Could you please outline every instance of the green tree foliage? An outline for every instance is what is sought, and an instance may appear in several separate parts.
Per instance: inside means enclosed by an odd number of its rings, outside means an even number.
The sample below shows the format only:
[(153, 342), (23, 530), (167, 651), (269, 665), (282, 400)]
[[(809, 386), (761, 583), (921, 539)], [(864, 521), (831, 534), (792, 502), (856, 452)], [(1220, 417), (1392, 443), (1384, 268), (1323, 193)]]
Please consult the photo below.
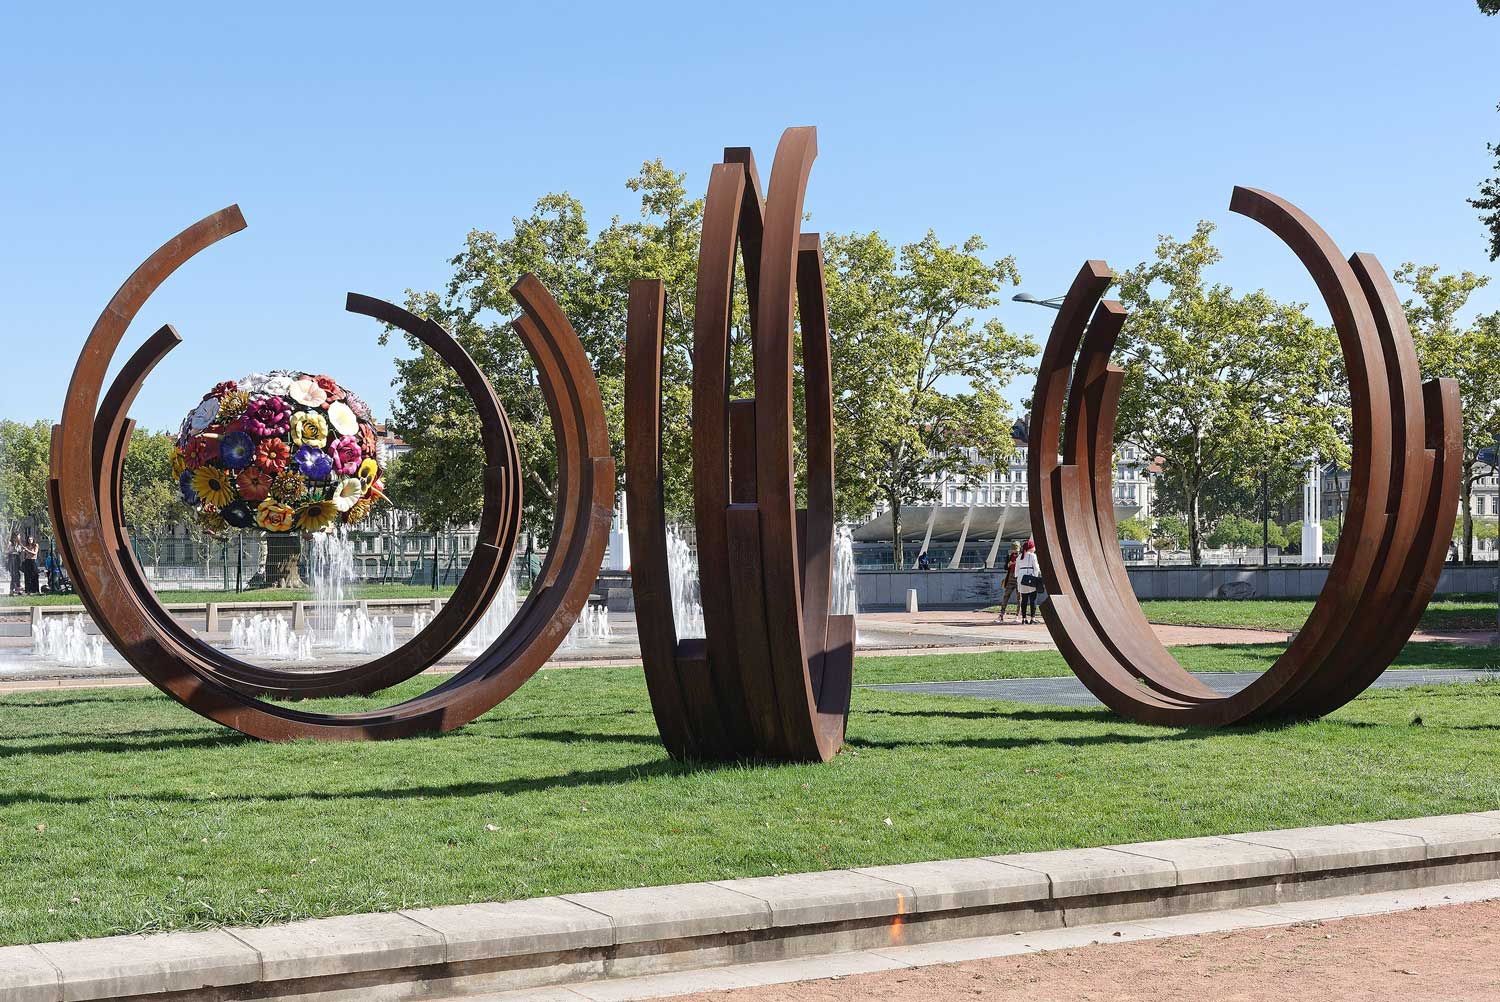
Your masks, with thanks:
[(172, 460), (175, 449), (173, 437), (165, 433), (156, 433), (135, 429), (123, 465), (123, 517), (134, 541), (148, 549), (154, 559), (159, 551), (160, 541), (171, 524), (189, 514), (189, 510), (182, 504), (172, 472)]
[(1495, 472), (1495, 448), (1500, 439), (1500, 311), (1479, 317), (1467, 325), (1458, 318), (1474, 291), (1487, 285), (1490, 278), (1470, 272), (1442, 274), (1437, 265), (1416, 266), (1408, 261), (1396, 272), (1395, 279), (1414, 293), (1404, 304), (1424, 378), (1448, 377), (1457, 381), (1461, 396), (1465, 433), (1462, 462), (1460, 514), (1464, 560), (1473, 559), (1472, 497), (1475, 478)]
[(45, 421), (26, 423), (0, 419), (0, 519), (9, 527), (27, 526), (39, 536), (48, 531), (50, 523), (47, 506), (47, 485), (50, 472), (49, 468), (51, 425)]
[(1013, 415), (1001, 392), (1015, 375), (1032, 371), (1024, 362), (1037, 351), (1034, 340), (1008, 331), (997, 319), (981, 320), (977, 314), (1000, 303), (1003, 288), (1020, 280), (1012, 257), (985, 260), (983, 241), (975, 235), (960, 245), (943, 244), (933, 232), (898, 250), (874, 233), (829, 236), (825, 241), (825, 262), (834, 344), (835, 413), (841, 515), (857, 517), (882, 500), (891, 511), (897, 564), (901, 562), (901, 513), (903, 506), (936, 500), (935, 492), (925, 481), (936, 473), (968, 478), (981, 475), (1011, 455)]
[(1488, 256), (1491, 261), (1500, 259), (1500, 143), (1488, 144), (1488, 151), (1496, 156), (1495, 175), (1481, 182), (1477, 197), (1468, 199), (1469, 204), (1480, 211), (1480, 221), (1488, 232), (1489, 238)]
[(1147, 542), (1150, 538), (1150, 525), (1138, 517), (1131, 517), (1117, 522), (1117, 535), (1120, 540), (1131, 540), (1141, 542)]
[(1204, 272), (1222, 256), (1211, 242), (1212, 224), (1202, 221), (1187, 242), (1162, 235), (1154, 258), (1126, 271), (1119, 278), (1120, 298), (1130, 312), (1119, 343), (1127, 374), (1117, 431), (1118, 437), (1166, 460), (1157, 484), (1159, 502), (1184, 517), (1192, 561), (1198, 564), (1206, 529), (1228, 513), (1259, 510), (1258, 500), (1262, 470), (1271, 474), (1273, 501), (1297, 489), (1311, 454), (1338, 455), (1342, 449), (1338, 432), (1343, 410), (1330, 392), (1338, 366), (1338, 345), (1333, 332), (1312, 322), (1302, 304), (1282, 304), (1260, 291), (1237, 297), (1228, 286), (1207, 283)]
[(1156, 519), (1152, 524), (1151, 542), (1159, 550), (1183, 550), (1189, 546), (1189, 531), (1186, 521), (1178, 515), (1167, 515)]
[(1265, 540), (1272, 547), (1284, 548), (1287, 543), (1286, 531), (1273, 520), (1264, 526), (1260, 520), (1237, 515), (1227, 515), (1219, 520), (1207, 536), (1208, 545), (1212, 547), (1259, 548)]
[(1500, 0), (1477, 0), (1479, 9), (1486, 15), (1494, 15), (1500, 12)]

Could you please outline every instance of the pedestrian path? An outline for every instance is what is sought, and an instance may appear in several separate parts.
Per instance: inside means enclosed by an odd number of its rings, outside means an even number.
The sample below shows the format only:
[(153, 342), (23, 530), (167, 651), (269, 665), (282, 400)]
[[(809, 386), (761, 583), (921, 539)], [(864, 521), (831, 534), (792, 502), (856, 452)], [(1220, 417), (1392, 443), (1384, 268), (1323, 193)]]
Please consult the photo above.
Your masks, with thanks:
[[(1075, 675), (1053, 677), (988, 680), (870, 684), (862, 688), (914, 694), (954, 696), (1062, 706), (1102, 706)], [(1500, 680), (1500, 658), (1494, 669), (1389, 669), (1370, 686), (1379, 689), (1397, 689), (1418, 686)], [(1206, 673), (1191, 673), (1219, 693), (1229, 695), (1239, 691), (1259, 677), (1259, 673), (1247, 672)]]

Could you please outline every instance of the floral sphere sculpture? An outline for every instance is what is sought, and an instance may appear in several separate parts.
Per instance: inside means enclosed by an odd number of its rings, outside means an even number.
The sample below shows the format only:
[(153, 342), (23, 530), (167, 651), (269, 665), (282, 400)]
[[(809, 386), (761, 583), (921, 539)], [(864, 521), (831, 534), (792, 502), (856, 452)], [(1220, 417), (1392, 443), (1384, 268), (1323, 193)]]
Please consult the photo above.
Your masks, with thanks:
[(210, 530), (259, 528), (272, 533), (317, 532), (335, 524), (355, 524), (367, 517), (382, 492), (383, 469), (367, 404), (327, 376), (277, 370), (217, 384), (184, 420), (176, 442), (174, 469), (181, 498), (196, 510), (203, 525)]

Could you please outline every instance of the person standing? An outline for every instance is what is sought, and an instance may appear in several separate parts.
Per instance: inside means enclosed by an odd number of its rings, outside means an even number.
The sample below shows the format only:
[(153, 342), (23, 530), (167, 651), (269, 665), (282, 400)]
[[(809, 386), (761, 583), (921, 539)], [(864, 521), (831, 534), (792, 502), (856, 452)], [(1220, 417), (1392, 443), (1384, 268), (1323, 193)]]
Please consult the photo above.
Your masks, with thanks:
[(10, 595), (16, 595), (21, 594), (22, 586), (22, 551), (23, 545), (20, 531), (12, 531), (5, 555), (7, 569), (10, 576)]
[(40, 593), (38, 577), (38, 566), (39, 546), (34, 536), (29, 534), (22, 548), (22, 564), (21, 568), (24, 579), (24, 589), (26, 594), (35, 595)]
[(1015, 571), (1017, 576), (1020, 599), (1020, 615), (1022, 624), (1030, 624), (1036, 622), (1038, 595), (1042, 583), (1039, 560), (1035, 551), (1034, 541), (1028, 539), (1022, 547), (1020, 556), (1016, 563)]
[(1020, 544), (1012, 541), (1005, 565), (1004, 577), (1002, 583), (1003, 593), (997, 621), (1003, 623), (1007, 609), (1013, 597), (1015, 598), (1019, 614), (1021, 605), (1018, 590), (1018, 582), (1016, 574), (1017, 565), (1020, 555)]

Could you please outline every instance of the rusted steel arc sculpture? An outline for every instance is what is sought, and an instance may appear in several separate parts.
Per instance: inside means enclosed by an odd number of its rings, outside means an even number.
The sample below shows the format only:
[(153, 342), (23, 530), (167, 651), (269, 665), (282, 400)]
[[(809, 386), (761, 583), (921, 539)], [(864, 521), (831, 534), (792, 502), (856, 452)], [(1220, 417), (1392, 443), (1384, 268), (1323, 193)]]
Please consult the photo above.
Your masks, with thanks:
[(1349, 510), (1328, 580), (1303, 630), (1270, 669), (1235, 695), (1220, 696), (1183, 669), (1157, 640), (1132, 593), (1119, 548), (1112, 502), (1113, 434), (1124, 370), (1108, 361), (1126, 314), (1118, 302), (1100, 301), (1112, 278), (1103, 262), (1085, 263), (1068, 293), (1043, 354), (1033, 404), (1029, 447), (1030, 503), (1049, 599), (1042, 607), (1050, 632), (1072, 668), (1102, 702), (1128, 717), (1163, 724), (1221, 725), (1274, 717), (1305, 717), (1327, 713), (1356, 696), (1387, 667), (1410, 636), (1436, 585), (1448, 544), (1444, 523), (1456, 508), (1462, 427), (1457, 387), (1450, 379), (1422, 382), (1400, 302), (1376, 259), (1361, 253), (1345, 263), (1330, 238), (1305, 214), (1280, 198), (1252, 189), (1236, 187), (1230, 208), (1266, 225), (1294, 251), (1313, 276), (1331, 312), (1350, 379), (1354, 440)]
[[(769, 199), (763, 202), (753, 159), (746, 149), (729, 149), (713, 171), (705, 204), (695, 312), (693, 435), (695, 516), (705, 639), (678, 639), (673, 625), (661, 493), (661, 384), (663, 290), (659, 282), (638, 282), (632, 287), (626, 370), (627, 462), (633, 581), (648, 685), (663, 741), (675, 758), (828, 760), (842, 745), (852, 680), (854, 617), (829, 615), (834, 518), (831, 353), (818, 237), (799, 232), (807, 180), (816, 151), (815, 130), (806, 127), (784, 133), (773, 166)], [(755, 398), (729, 398), (729, 327), (737, 249), (743, 254), (755, 364)], [(797, 510), (792, 443), (792, 338), (794, 294), (801, 326), (805, 380), (808, 509)]]
[[(159, 620), (160, 605), (137, 594), (126, 567), (110, 448), (120, 447), (119, 426), (138, 379), (109, 395), (113, 412), (111, 431), (100, 434), (94, 420), (106, 369), (130, 321), (156, 287), (195, 253), (245, 226), (236, 206), (194, 224), (147, 259), (110, 302), (86, 342), (72, 380), (61, 423), (54, 428), (50, 501), (60, 548), (86, 606), (114, 646), (145, 677), (190, 709), (246, 734), (272, 740), (306, 737), (342, 740), (382, 739), (453, 729), (495, 706), (538, 670), (562, 640), (585, 603), (603, 557), (613, 506), (613, 473), (602, 406), (592, 368), (565, 316), (534, 276), (526, 275), (511, 289), (524, 312), (515, 326), (532, 354), (556, 432), (564, 492), (560, 496), (556, 531), (541, 578), (504, 634), (467, 667), (423, 695), (383, 710), (348, 714), (315, 713), (260, 701), (242, 684), (232, 684)], [(176, 333), (157, 333), (134, 367), (143, 371), (170, 347)], [(384, 319), (397, 319), (398, 307), (352, 296), (350, 307)], [(520, 496), (513, 490), (501, 499), (502, 522), (509, 522)], [(505, 439), (500, 428), (486, 428), (486, 445)], [(483, 603), (459, 609), (467, 619), (483, 614)], [(94, 441), (103, 441), (106, 452), (96, 462)], [(493, 461), (486, 488), (497, 488)]]
[[(184, 628), (161, 607), (140, 568), (124, 532), (120, 534), (120, 559), (137, 597), (155, 621), (193, 654), (199, 665), (231, 687), (251, 694), (290, 699), (371, 693), (414, 677), (452, 650), (472, 628), (499, 589), (513, 557), (520, 526), (520, 461), (510, 424), (489, 383), (472, 359), (440, 326), (384, 301), (351, 293), (346, 308), (401, 328), (421, 340), (454, 367), (479, 410), (487, 460), (484, 503), (472, 559), (452, 597), (421, 632), (396, 650), (365, 664), (326, 671), (290, 671), (250, 664), (231, 657)], [(120, 488), (124, 456), (134, 424), (124, 416), (153, 367), (182, 340), (169, 325), (162, 328), (128, 360), (106, 394), (96, 416), (94, 440), (95, 472), (99, 490), (113, 489), (113, 511), (120, 512)]]

